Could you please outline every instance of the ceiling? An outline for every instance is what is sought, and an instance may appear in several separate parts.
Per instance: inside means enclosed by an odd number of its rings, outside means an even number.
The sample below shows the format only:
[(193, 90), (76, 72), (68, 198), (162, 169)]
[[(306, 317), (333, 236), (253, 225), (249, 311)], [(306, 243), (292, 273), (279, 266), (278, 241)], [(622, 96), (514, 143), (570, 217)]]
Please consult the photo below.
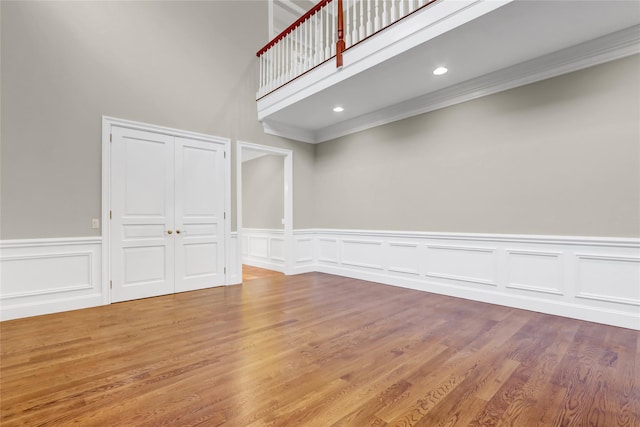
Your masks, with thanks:
[[(577, 52), (584, 56), (586, 50), (603, 49), (604, 42), (620, 43), (619, 38), (607, 36), (616, 33), (623, 34), (626, 41), (624, 55), (640, 51), (640, 1), (583, 1), (579, 0), (551, 1), (522, 0), (510, 2), (494, 10), (340, 81), (334, 83), (308, 96), (282, 103), (282, 107), (261, 118), (267, 132), (311, 142), (318, 142), (380, 124), (380, 118), (385, 115), (403, 118), (411, 114), (396, 114), (403, 105), (412, 105), (417, 114), (426, 110), (415, 106), (429, 103), (429, 94), (438, 95), (439, 105), (450, 105), (456, 102), (446, 102), (446, 92), (457, 93), (454, 89), (465, 86), (467, 91), (470, 82), (498, 75), (505, 70), (515, 69), (520, 64), (535, 64), (536, 58), (555, 58), (557, 62)], [(431, 71), (442, 64), (450, 70), (444, 76), (434, 76)], [(331, 110), (336, 104), (344, 107), (343, 113), (336, 113)], [(563, 72), (583, 67), (579, 64)], [(372, 117), (372, 123), (367, 126), (367, 117)], [(629, 38), (633, 46), (629, 49)], [(349, 59), (345, 54), (345, 65)], [(523, 84), (531, 82), (525, 78)], [(276, 92), (286, 90), (286, 86)]]

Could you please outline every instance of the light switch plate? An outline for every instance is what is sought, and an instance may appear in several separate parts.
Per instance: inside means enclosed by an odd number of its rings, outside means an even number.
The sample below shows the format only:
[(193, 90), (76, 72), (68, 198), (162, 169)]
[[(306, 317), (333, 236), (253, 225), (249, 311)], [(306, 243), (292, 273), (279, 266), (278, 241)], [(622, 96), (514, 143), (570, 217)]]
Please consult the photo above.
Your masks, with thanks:
[(92, 229), (99, 229), (100, 227), (100, 220), (97, 218), (93, 218), (92, 221)]

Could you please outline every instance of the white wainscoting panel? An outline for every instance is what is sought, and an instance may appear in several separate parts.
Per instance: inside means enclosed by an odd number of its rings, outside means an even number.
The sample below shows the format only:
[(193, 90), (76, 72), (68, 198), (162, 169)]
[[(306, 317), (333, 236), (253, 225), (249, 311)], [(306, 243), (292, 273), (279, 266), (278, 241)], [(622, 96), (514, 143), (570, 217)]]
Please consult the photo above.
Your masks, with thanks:
[(539, 292), (557, 295), (563, 295), (563, 278), (562, 257), (561, 253), (542, 252), (515, 250), (507, 249), (508, 261), (508, 279), (507, 286), (508, 288), (525, 290), (533, 292)]
[(314, 263), (316, 271), (441, 294), (640, 330), (640, 239), (518, 235), (495, 235), (477, 234), (315, 229), (305, 231), (305, 239), (314, 234)]
[(229, 265), (228, 279), (227, 281), (230, 285), (234, 284), (238, 284), (242, 283), (241, 268), (241, 257), (239, 253), (238, 242), (238, 236), (237, 232), (231, 232), (230, 239), (230, 247), (228, 252), (230, 257), (228, 265)]
[(292, 273), (297, 274), (315, 271), (314, 232), (313, 230), (294, 230), (293, 267)]
[(613, 255), (583, 254), (576, 254), (578, 261), (578, 297), (601, 301), (619, 303), (634, 306), (640, 311), (640, 257), (617, 256)]
[(101, 280), (101, 237), (96, 237), (84, 238), (35, 239), (5, 240), (0, 242), (0, 319), (4, 320), (102, 305), (106, 299)]
[(364, 240), (342, 239), (342, 264), (355, 267), (360, 267), (368, 269), (384, 270), (384, 262), (383, 241), (375, 240)]
[[(291, 273), (296, 274), (317, 271), (429, 292), (640, 330), (640, 239), (515, 235), (503, 235), (351, 230), (306, 229), (293, 231)], [(286, 250), (283, 230), (242, 229), (243, 245), (242, 258), (245, 264), (284, 272)], [(234, 247), (231, 253), (239, 253)]]
[(495, 252), (496, 248), (484, 248), (468, 246), (434, 245), (426, 244), (427, 250), (426, 262), (427, 270), (425, 275), (434, 278), (449, 279), (464, 282), (494, 286), (496, 285), (495, 278), (496, 273), (495, 262)]
[(318, 249), (318, 260), (320, 263), (324, 263), (339, 264), (339, 257), (338, 238), (333, 238), (320, 237), (317, 239)]
[(283, 272), (285, 268), (285, 248), (284, 231), (275, 229), (264, 229), (244, 228), (241, 230), (242, 240), (242, 263), (253, 266)]
[(420, 275), (420, 245), (417, 243), (390, 241), (388, 243), (387, 259), (388, 271), (392, 273), (401, 273), (413, 275)]

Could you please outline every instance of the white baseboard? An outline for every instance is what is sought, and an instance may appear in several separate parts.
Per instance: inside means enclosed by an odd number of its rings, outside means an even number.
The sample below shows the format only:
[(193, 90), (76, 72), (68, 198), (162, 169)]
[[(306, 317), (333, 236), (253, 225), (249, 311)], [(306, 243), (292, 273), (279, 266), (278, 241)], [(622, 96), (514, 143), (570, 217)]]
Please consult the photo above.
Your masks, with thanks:
[(105, 293), (101, 281), (101, 237), (82, 238), (33, 239), (9, 240), (0, 241), (0, 320), (5, 320), (91, 307), (105, 304)]

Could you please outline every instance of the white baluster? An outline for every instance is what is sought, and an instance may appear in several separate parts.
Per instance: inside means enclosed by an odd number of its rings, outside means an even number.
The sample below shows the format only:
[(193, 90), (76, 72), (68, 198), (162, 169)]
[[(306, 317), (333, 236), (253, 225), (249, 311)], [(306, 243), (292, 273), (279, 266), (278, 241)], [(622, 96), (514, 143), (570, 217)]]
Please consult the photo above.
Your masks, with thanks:
[(359, 0), (360, 5), (360, 9), (359, 36), (359, 41), (365, 38), (366, 37), (365, 28), (364, 14), (364, 10), (365, 2), (368, 0)]
[(267, 74), (266, 79), (267, 77), (267, 83), (265, 87), (265, 91), (269, 92), (271, 81), (271, 58), (272, 54), (271, 49), (271, 48), (265, 52), (265, 57), (267, 68)]
[(409, 0), (409, 8), (408, 12), (410, 13), (414, 11), (415, 9), (414, 0)]
[(269, 88), (270, 76), (270, 53), (268, 49), (264, 54), (265, 60), (265, 92), (267, 92)]
[(262, 56), (263, 60), (263, 79), (262, 92), (264, 95), (267, 91), (268, 83), (268, 51), (264, 52)]
[(319, 12), (321, 32), (321, 61), (325, 61), (328, 57), (327, 52), (327, 44), (328, 46), (327, 37), (328, 37), (327, 22), (328, 15), (327, 14), (327, 7), (323, 7)]
[(273, 89), (277, 88), (278, 84), (278, 70), (279, 52), (279, 48), (278, 44), (277, 44), (272, 47), (273, 53), (273, 68), (272, 83), (272, 87)]
[(378, 0), (374, 0), (375, 13), (374, 22), (374, 29), (376, 32), (380, 30), (381, 25), (381, 21), (379, 7), (379, 2)]
[(425, 5), (426, 1), (424, 0), (419, 0), (418, 3), (419, 7), (421, 7)]
[(284, 81), (287, 82), (290, 80), (290, 57), (291, 53), (290, 42), (290, 34), (287, 34), (283, 40), (284, 44), (285, 59), (284, 64), (284, 68), (283, 73)]
[(289, 53), (288, 46), (288, 42), (287, 44), (288, 38), (286, 37), (282, 39), (282, 61), (281, 80), (281, 84), (287, 83), (288, 81), (288, 74), (287, 76), (288, 64), (289, 60), (288, 59)]
[(311, 46), (312, 48), (312, 67), (316, 65), (317, 63), (317, 29), (315, 15), (314, 15), (309, 18), (309, 21), (310, 25), (312, 32), (311, 30), (312, 40)]
[(358, 0), (353, 0), (352, 3), (352, 24), (351, 37), (352, 45), (356, 44), (359, 40), (358, 36), (357, 15), (357, 8)]
[(356, 38), (357, 32), (353, 31), (356, 25), (356, 1), (358, 0), (350, 0), (350, 6), (349, 19), (347, 27), (349, 30), (349, 38), (350, 44), (346, 46), (348, 48), (356, 43)]
[(301, 27), (302, 35), (302, 42), (301, 46), (302, 58), (302, 63), (301, 72), (304, 72), (306, 70), (307, 62), (307, 52), (308, 34), (307, 27), (305, 22), (304, 22), (299, 26)]
[(349, 0), (344, 0), (343, 3), (343, 7), (345, 8), (344, 13), (344, 25), (343, 27), (344, 31), (345, 47), (349, 47), (351, 44), (350, 18), (350, 13)]
[(283, 73), (284, 53), (283, 39), (282, 39), (277, 43), (278, 53), (278, 57), (277, 80), (277, 85), (278, 87), (282, 85), (283, 83)]
[(372, 0), (367, 0), (367, 17), (366, 32), (367, 36), (369, 36), (373, 33), (373, 29), (372, 8), (373, 10), (372, 4)]
[(286, 73), (287, 54), (286, 43), (286, 38), (284, 38), (280, 41), (281, 47), (281, 59), (280, 80), (280, 85), (281, 85), (287, 82)]
[(262, 80), (262, 55), (258, 57), (259, 65), (259, 70), (258, 87), (258, 91), (257, 95), (258, 97), (261, 96)]
[(389, 23), (394, 23), (397, 19), (397, 17), (396, 12), (397, 14), (396, 5), (396, 1), (394, 0), (392, 0), (390, 3), (389, 17), (390, 21)]
[(326, 60), (330, 55), (329, 41), (328, 41), (330, 29), (329, 22), (328, 8), (324, 7), (320, 12), (321, 13), (322, 37), (322, 54), (323, 60)]
[(317, 66), (320, 62), (320, 57), (322, 49), (322, 43), (320, 39), (322, 35), (321, 31), (320, 30), (321, 26), (320, 13), (315, 13), (317, 14), (313, 15), (313, 20), (315, 21), (316, 33), (316, 56), (315, 54), (316, 60), (315, 62)]
[(312, 28), (308, 19), (305, 23), (306, 28), (307, 32), (307, 42), (306, 46), (307, 52), (306, 56), (307, 58), (307, 64), (306, 69), (305, 71), (311, 68), (313, 63), (312, 58), (313, 54), (313, 50), (312, 46), (313, 40)]
[(330, 5), (332, 12), (331, 19), (332, 23), (331, 38), (331, 56), (334, 56), (336, 54), (337, 32), (337, 1), (332, 1)]
[(298, 25), (296, 29), (297, 34), (296, 39), (297, 45), (296, 49), (297, 49), (296, 73), (297, 75), (301, 74), (302, 70), (301, 63), (302, 63), (302, 59), (303, 53), (302, 55), (303, 35), (303, 30), (302, 25)]
[(382, 0), (382, 28), (384, 28), (389, 25), (388, 18), (389, 18), (388, 9), (389, 5), (393, 3), (393, 1), (389, 2)]

